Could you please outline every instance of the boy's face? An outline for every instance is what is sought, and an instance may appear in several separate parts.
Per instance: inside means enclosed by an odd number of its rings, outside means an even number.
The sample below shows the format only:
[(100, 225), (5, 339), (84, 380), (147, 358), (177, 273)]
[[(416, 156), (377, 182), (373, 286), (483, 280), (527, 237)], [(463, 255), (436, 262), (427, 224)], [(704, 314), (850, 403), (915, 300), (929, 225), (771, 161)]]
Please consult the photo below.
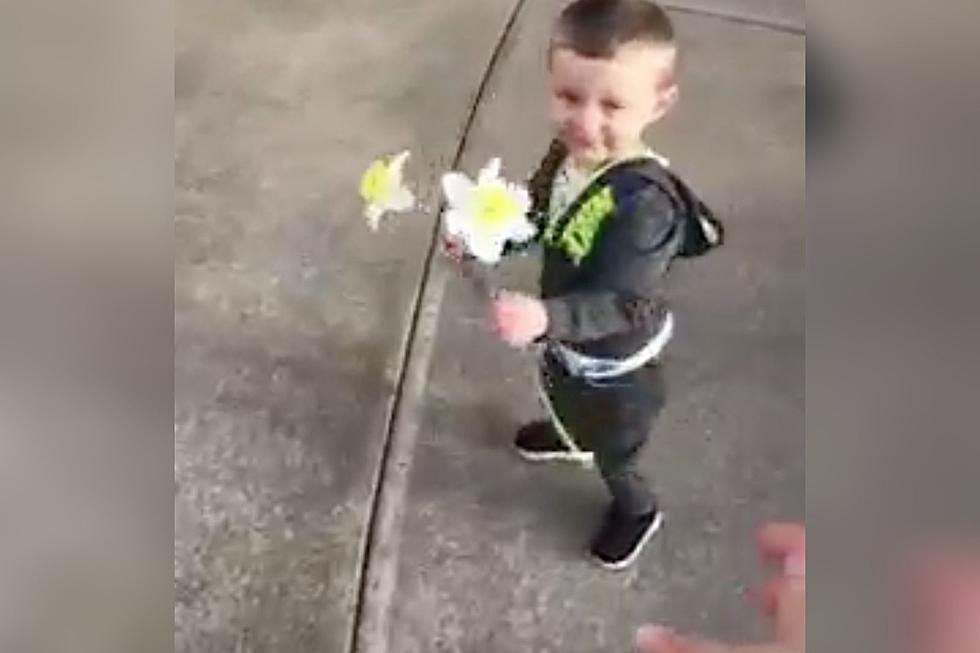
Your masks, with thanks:
[(646, 44), (628, 44), (619, 48), (614, 57), (607, 59), (582, 57), (569, 48), (558, 47), (552, 52), (550, 69), (551, 91), (551, 118), (554, 126), (576, 163), (585, 166), (595, 166), (605, 160), (629, 153), (640, 144), (643, 130), (666, 113), (676, 97), (676, 86), (662, 84), (662, 78), (669, 69), (671, 53)]

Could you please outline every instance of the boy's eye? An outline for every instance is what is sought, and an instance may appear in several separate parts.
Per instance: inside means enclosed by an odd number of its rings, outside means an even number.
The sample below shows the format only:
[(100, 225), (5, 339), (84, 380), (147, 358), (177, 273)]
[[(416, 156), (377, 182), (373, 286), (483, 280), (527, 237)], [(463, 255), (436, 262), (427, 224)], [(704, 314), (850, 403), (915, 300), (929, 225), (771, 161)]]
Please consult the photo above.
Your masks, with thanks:
[(618, 111), (623, 109), (623, 104), (616, 100), (607, 99), (602, 101), (602, 108), (609, 112), (613, 112)]
[(566, 90), (562, 90), (558, 92), (558, 97), (563, 101), (573, 105), (581, 103), (581, 96), (575, 92)]

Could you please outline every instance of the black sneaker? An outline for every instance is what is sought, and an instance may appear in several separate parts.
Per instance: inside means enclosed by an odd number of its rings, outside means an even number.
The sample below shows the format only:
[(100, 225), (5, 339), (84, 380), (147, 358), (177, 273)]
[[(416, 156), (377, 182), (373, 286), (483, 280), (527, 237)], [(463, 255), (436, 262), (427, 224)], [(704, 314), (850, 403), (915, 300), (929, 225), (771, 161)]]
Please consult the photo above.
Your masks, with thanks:
[(643, 516), (631, 516), (620, 513), (611, 507), (606, 515), (602, 526), (591, 545), (591, 554), (602, 567), (611, 570), (621, 570), (631, 565), (649, 540), (659, 529), (663, 520), (663, 513), (658, 510)]
[(584, 451), (570, 448), (555, 430), (554, 426), (548, 422), (534, 422), (520, 428), (515, 439), (515, 445), (519, 453), (524, 459), (535, 462), (556, 461), (565, 461), (576, 462), (587, 466), (592, 464), (593, 458), (592, 452)]

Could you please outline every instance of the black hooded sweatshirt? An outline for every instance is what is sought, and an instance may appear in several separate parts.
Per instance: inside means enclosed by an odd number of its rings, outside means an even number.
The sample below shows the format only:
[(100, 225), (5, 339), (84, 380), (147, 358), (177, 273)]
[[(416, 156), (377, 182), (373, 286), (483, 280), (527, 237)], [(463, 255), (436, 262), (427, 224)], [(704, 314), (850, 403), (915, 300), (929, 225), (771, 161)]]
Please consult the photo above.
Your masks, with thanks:
[(723, 242), (723, 227), (708, 208), (681, 179), (650, 156), (619, 162), (607, 170), (585, 188), (564, 214), (550, 219), (548, 210), (553, 179), (568, 151), (556, 140), (529, 184), (532, 198), (531, 219), (539, 227), (537, 240), (545, 248), (539, 289), (548, 311), (549, 327), (544, 339), (559, 343), (590, 357), (619, 360), (637, 352), (660, 331), (669, 312), (666, 296), (666, 276), (674, 258), (700, 256)]

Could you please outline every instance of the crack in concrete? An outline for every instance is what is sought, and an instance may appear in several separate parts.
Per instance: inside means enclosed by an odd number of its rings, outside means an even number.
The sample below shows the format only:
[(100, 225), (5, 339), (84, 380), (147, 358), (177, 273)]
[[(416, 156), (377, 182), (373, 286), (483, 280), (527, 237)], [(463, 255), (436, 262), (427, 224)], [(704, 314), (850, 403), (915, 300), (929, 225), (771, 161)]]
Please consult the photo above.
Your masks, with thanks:
[[(448, 279), (447, 268), (436, 266), (441, 214), (445, 205), (440, 205), (433, 229), (407, 331), (401, 347), (395, 389), (389, 403), (382, 453), (373, 486), (368, 525), (358, 566), (352, 628), (345, 649), (350, 653), (387, 653), (391, 606), (397, 583), (400, 530), (409, 474), (419, 427), (418, 418), (433, 352), (441, 305)], [(489, 60), (481, 81), (471, 102), (452, 165), (456, 169), (463, 157), (478, 112), (510, 36), (527, 0), (516, 0)]]
[(776, 31), (805, 36), (806, 32), (805, 25), (800, 25), (787, 20), (773, 20), (761, 17), (722, 11), (680, 3), (660, 2), (661, 6), (668, 11), (678, 13), (714, 18), (740, 24), (769, 29)]

